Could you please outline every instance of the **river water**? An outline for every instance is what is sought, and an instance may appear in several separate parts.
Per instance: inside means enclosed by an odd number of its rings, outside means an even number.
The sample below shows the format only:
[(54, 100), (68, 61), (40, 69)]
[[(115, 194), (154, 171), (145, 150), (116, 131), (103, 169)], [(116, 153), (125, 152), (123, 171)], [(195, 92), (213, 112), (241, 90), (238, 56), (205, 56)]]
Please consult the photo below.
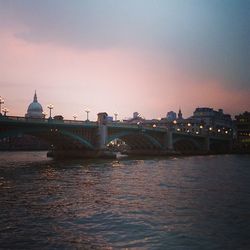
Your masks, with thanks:
[(0, 249), (161, 249), (250, 249), (250, 155), (225, 155), (146, 159), (94, 160), (56, 161), (46, 158), (45, 152), (0, 152)]

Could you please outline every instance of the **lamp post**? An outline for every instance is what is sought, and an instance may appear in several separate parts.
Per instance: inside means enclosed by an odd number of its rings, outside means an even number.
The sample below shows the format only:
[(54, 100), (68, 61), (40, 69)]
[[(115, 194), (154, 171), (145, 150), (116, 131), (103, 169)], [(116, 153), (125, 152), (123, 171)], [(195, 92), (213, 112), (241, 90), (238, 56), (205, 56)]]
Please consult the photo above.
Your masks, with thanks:
[(5, 117), (6, 115), (9, 111), (6, 107), (4, 108), (2, 109), (4, 110), (2, 110), (4, 114)]
[(4, 100), (0, 95), (0, 115), (2, 115), (2, 114), (1, 111), (2, 113), (1, 104), (4, 104)]
[(118, 113), (116, 112), (114, 113), (115, 119), (116, 122), (117, 120)]
[(50, 104), (46, 107), (50, 110), (50, 114), (49, 119), (52, 119), (51, 114), (51, 110), (55, 107), (51, 104)]
[(76, 120), (77, 116), (75, 113), (73, 116), (74, 120)]
[(89, 116), (90, 110), (89, 109), (85, 109), (85, 110), (87, 117), (86, 121), (89, 121)]

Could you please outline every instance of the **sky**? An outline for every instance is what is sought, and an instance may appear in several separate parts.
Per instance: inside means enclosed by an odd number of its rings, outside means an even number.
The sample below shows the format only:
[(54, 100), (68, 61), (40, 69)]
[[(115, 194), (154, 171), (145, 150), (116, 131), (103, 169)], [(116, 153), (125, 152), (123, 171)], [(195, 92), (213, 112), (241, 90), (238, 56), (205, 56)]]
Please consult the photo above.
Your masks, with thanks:
[(171, 110), (177, 112), (180, 107), (184, 117), (189, 117), (197, 107), (211, 107), (215, 109), (221, 108), (232, 116), (246, 110), (250, 111), (250, 0), (80, 0), (0, 0), (0, 95), (4, 98), (6, 107), (10, 110), (9, 115), (17, 115), (24, 116), (36, 90), (38, 98), (45, 112), (49, 112), (46, 106), (50, 103), (54, 104), (53, 115), (62, 115), (67, 119), (72, 119), (75, 113), (80, 120), (86, 119), (85, 109), (90, 109), (90, 120), (96, 120), (96, 113), (105, 111), (110, 115), (118, 113), (118, 119), (130, 118), (135, 110), (148, 119), (163, 117)]

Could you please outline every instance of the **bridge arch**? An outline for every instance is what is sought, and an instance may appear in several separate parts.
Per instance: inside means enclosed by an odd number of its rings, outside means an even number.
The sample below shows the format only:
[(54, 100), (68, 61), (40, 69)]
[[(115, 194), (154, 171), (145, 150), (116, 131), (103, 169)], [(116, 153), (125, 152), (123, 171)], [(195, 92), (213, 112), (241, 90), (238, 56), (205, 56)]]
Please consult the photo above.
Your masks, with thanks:
[(231, 150), (231, 143), (230, 141), (216, 140), (211, 140), (210, 143), (210, 151), (214, 153), (223, 153), (230, 152)]
[(191, 153), (199, 151), (201, 148), (201, 147), (200, 143), (196, 140), (192, 138), (182, 137), (178, 138), (175, 138), (173, 141), (173, 148), (177, 151), (184, 153)]
[(42, 139), (47, 142), (50, 143), (55, 144), (55, 139), (54, 135), (51, 134), (51, 132), (56, 132), (56, 133), (60, 138), (60, 135), (63, 142), (64, 137), (69, 140), (73, 140), (79, 143), (87, 149), (89, 149), (93, 150), (94, 146), (87, 139), (83, 137), (81, 137), (75, 134), (65, 130), (55, 129), (54, 130), (49, 128), (46, 129), (42, 128), (24, 128), (20, 129), (8, 130), (0, 133), (0, 139), (2, 139), (8, 137), (15, 137), (25, 135), (29, 135)]
[(107, 144), (116, 139), (120, 139), (126, 143), (129, 147), (134, 148), (138, 148), (136, 149), (143, 148), (153, 148), (162, 149), (163, 147), (159, 141), (152, 136), (148, 134), (140, 132), (124, 131), (122, 132), (113, 134), (109, 136), (108, 137), (106, 142)]

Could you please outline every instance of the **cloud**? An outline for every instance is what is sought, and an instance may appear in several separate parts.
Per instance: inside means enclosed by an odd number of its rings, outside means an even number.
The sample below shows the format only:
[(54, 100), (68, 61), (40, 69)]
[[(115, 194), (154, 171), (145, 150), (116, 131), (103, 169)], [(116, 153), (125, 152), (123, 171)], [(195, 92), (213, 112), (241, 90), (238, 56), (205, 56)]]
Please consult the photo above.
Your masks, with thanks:
[(6, 1), (0, 1), (2, 25), (9, 25), (14, 23), (23, 24), (26, 28), (16, 33), (16, 37), (32, 43), (46, 43), (88, 50), (122, 48), (133, 48), (160, 54), (164, 57), (173, 59), (179, 67), (187, 68), (201, 78), (219, 78), (229, 88), (250, 89), (250, 74), (248, 68), (250, 64), (250, 1), (216, 0), (205, 1), (191, 0), (187, 1), (173, 0), (160, 0), (156, 1), (150, 0), (125, 1), (107, 0), (103, 1), (99, 0), (72, 1), (58, 0), (51, 1), (47, 0), (43, 1), (22, 0), (18, 1)]
[[(207, 104), (210, 97), (212, 101), (216, 90), (223, 90), (227, 92), (250, 93), (250, 1), (240, 0), (149, 0), (76, 0), (72, 1), (64, 0), (45, 0), (41, 1), (25, 0), (14, 1), (8, 0), (0, 0), (0, 39), (4, 37), (2, 32), (7, 32), (11, 38), (13, 44), (7, 54), (5, 50), (6, 43), (0, 41), (2, 60), (1, 64), (6, 71), (4, 82), (13, 81), (8, 79), (12, 73), (8, 61), (16, 67), (16, 73), (23, 82), (41, 80), (49, 85), (49, 81), (61, 81), (54, 86), (62, 84), (66, 80), (78, 82), (82, 71), (73, 65), (76, 60), (85, 69), (97, 70), (99, 74), (104, 74), (106, 79), (111, 82), (112, 74), (116, 75), (115, 70), (119, 71), (119, 79), (123, 78), (133, 82), (145, 83), (148, 95), (152, 94), (152, 105), (159, 98), (157, 105), (162, 107), (169, 104), (161, 94), (165, 91), (172, 90), (171, 103), (174, 103), (179, 90), (197, 88), (201, 89), (205, 88), (210, 90), (211, 97), (207, 96)], [(134, 71), (128, 66), (133, 65), (133, 55), (140, 57)], [(64, 53), (71, 58), (70, 50), (81, 58), (74, 58), (68, 63)], [(130, 59), (116, 68), (117, 61), (124, 60), (127, 51)], [(48, 61), (54, 62), (53, 72), (47, 69)], [(113, 54), (121, 50), (122, 56), (116, 55), (111, 59), (105, 55)], [(107, 74), (101, 71), (111, 61), (113, 63), (108, 67)], [(48, 71), (50, 75), (38, 75), (41, 70)], [(88, 82), (98, 77), (89, 74)], [(91, 64), (91, 60), (99, 61), (96, 67)], [(93, 59), (93, 53), (101, 56)], [(176, 77), (169, 76), (174, 70)], [(67, 68), (63, 75), (61, 72), (63, 68)], [(103, 83), (111, 88), (112, 84)], [(130, 77), (122, 75), (130, 73)], [(241, 99), (237, 93), (237, 100)], [(235, 95), (225, 94), (231, 97)], [(214, 81), (218, 86), (214, 86)]]

